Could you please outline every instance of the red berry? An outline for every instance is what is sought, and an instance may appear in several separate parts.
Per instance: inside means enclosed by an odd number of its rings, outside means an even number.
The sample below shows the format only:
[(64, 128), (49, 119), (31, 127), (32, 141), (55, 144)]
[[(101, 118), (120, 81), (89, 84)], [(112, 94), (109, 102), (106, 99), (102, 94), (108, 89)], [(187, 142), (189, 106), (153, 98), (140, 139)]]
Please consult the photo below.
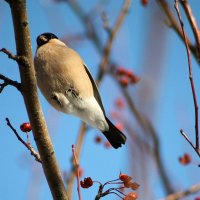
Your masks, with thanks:
[(27, 122), (20, 125), (20, 127), (21, 131), (25, 132), (29, 132), (33, 129), (31, 129), (31, 124)]
[(124, 187), (129, 188), (131, 188), (132, 184), (133, 183), (129, 180), (122, 182), (124, 183)]
[(140, 185), (138, 184), (139, 183), (133, 182), (131, 184), (131, 189), (133, 190), (137, 190), (138, 189)]
[(187, 164), (191, 163), (192, 160), (190, 155), (186, 153), (181, 157), (179, 157), (179, 162), (183, 165), (189, 165)]
[(131, 77), (130, 78), (130, 82), (131, 84), (135, 84), (140, 81), (140, 78), (138, 76), (134, 75)]
[(119, 175), (119, 179), (124, 182), (129, 182), (133, 179), (131, 177), (126, 174), (120, 173)]
[(97, 143), (101, 143), (102, 139), (102, 137), (98, 136), (95, 137), (95, 142)]
[(126, 69), (123, 67), (119, 67), (117, 70), (116, 74), (122, 76), (120, 75), (125, 75), (126, 73)]
[(134, 75), (132, 71), (128, 70), (126, 72), (126, 76), (130, 78), (132, 78)]
[(104, 144), (105, 148), (111, 148), (111, 145), (109, 141), (106, 141)]
[(129, 79), (126, 77), (122, 77), (122, 79), (121, 77), (119, 81), (122, 86), (127, 87), (129, 83)]
[(130, 193), (126, 195), (123, 199), (124, 200), (135, 200), (139, 197), (138, 196), (135, 192), (130, 192)]
[(93, 184), (93, 182), (91, 178), (89, 177), (86, 178), (85, 177), (83, 181), (80, 181), (80, 184), (82, 188), (88, 188), (92, 186)]

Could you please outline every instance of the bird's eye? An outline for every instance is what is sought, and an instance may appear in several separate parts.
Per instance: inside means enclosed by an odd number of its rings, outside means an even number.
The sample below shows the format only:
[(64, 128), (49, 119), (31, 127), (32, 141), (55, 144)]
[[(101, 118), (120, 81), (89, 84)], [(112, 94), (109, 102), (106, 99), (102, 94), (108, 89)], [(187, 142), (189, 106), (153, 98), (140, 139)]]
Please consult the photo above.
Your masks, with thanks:
[(40, 35), (37, 39), (37, 45), (40, 46), (41, 46), (47, 43), (48, 42), (48, 38), (46, 36), (42, 35)]

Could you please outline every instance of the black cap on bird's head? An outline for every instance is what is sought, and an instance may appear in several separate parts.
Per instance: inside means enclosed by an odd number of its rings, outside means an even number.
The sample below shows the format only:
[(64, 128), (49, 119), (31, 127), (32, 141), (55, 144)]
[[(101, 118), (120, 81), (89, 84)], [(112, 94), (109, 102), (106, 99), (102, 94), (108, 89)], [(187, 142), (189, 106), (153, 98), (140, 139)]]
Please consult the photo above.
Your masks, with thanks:
[(38, 47), (39, 47), (47, 43), (49, 40), (54, 39), (58, 39), (58, 37), (52, 33), (47, 32), (47, 33), (40, 34), (37, 38), (37, 43)]

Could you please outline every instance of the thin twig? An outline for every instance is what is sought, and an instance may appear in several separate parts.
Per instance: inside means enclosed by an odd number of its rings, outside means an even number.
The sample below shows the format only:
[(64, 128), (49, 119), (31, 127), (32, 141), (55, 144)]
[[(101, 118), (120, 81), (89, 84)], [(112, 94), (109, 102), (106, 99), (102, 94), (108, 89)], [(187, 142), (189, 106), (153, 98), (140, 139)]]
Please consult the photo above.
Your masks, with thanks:
[(1, 48), (3, 49), (0, 49), (0, 53), (1, 52), (5, 53), (8, 57), (9, 58), (15, 61), (20, 64), (23, 64), (24, 66), (28, 66), (28, 61), (25, 56), (21, 56), (15, 55), (10, 51), (5, 48)]
[(198, 57), (200, 57), (200, 33), (198, 25), (196, 20), (192, 12), (192, 10), (188, 2), (188, 0), (181, 0), (180, 2), (184, 9), (188, 19), (190, 23), (191, 27), (193, 31), (197, 46), (198, 53)]
[(21, 84), (16, 81), (14, 81), (8, 78), (1, 74), (0, 75), (0, 79), (4, 81), (4, 83), (1, 83), (0, 86), (0, 94), (2, 92), (5, 87), (9, 85), (14, 86), (17, 90), (21, 92)]
[(187, 189), (183, 191), (174, 193), (169, 195), (166, 197), (161, 200), (177, 200), (181, 199), (190, 195), (192, 195), (198, 192), (199, 190), (200, 192), (200, 185), (199, 183), (195, 185), (194, 185)]
[(82, 200), (81, 194), (80, 181), (80, 176), (79, 172), (80, 170), (80, 166), (78, 160), (76, 156), (75, 150), (75, 146), (73, 144), (72, 147), (72, 151), (74, 159), (76, 171), (77, 181), (77, 188), (79, 200)]
[(103, 51), (103, 57), (100, 64), (98, 74), (97, 79), (96, 81), (98, 85), (101, 81), (106, 70), (106, 68), (109, 62), (110, 55), (113, 42), (114, 39), (121, 26), (123, 21), (124, 21), (125, 17), (127, 14), (131, 4), (131, 0), (126, 0), (123, 6), (117, 19), (113, 28), (112, 28), (107, 41), (105, 47)]
[[(79, 133), (77, 137), (76, 146), (76, 157), (79, 158), (80, 156), (83, 144), (85, 135), (88, 129), (88, 127), (83, 121), (80, 127)], [(69, 175), (69, 178), (67, 182), (68, 187), (68, 191), (69, 199), (72, 199), (73, 184), (76, 174), (73, 164), (72, 163), (71, 171)]]
[(3, 49), (0, 49), (0, 53), (1, 52), (5, 53), (8, 57), (9, 58), (18, 62), (20, 60), (20, 56), (15, 55), (11, 52), (5, 48), (1, 48)]
[(69, 0), (59, 0), (57, 1), (62, 1), (68, 3), (68, 4), (75, 13), (84, 26), (86, 31), (86, 33), (89, 39), (91, 39), (94, 43), (94, 44), (97, 48), (98, 51), (101, 52), (103, 47), (102, 47), (100, 39), (95, 28), (94, 24), (88, 14), (85, 13), (81, 6), (78, 2), (79, 1)]
[(188, 64), (189, 74), (189, 78), (191, 86), (193, 98), (195, 111), (195, 129), (196, 141), (196, 145), (195, 147), (198, 151), (199, 149), (199, 136), (198, 119), (198, 104), (196, 94), (193, 78), (192, 71), (192, 65), (190, 55), (190, 50), (187, 42), (186, 35), (184, 28), (184, 24), (183, 24), (179, 10), (178, 4), (178, 0), (175, 0), (175, 8), (180, 22), (184, 38), (186, 50), (187, 52)]
[(9, 119), (10, 118), (6, 118), (7, 124), (9, 128), (10, 126), (10, 128), (13, 132), (19, 141), (31, 152), (31, 156), (32, 154), (35, 158), (35, 160), (41, 163), (42, 163), (40, 156), (34, 149), (31, 145), (31, 144), (24, 141), (19, 135), (16, 130), (12, 125)]
[[(170, 25), (171, 29), (172, 27), (173, 29), (178, 35), (182, 40), (184, 40), (181, 28), (175, 18), (175, 17), (171, 11), (169, 6), (167, 2), (168, 1), (162, 0), (157, 0), (158, 3), (162, 9), (165, 13), (168, 18)], [(187, 42), (191, 51), (193, 54), (198, 63), (200, 63), (200, 55), (197, 53), (196, 46), (193, 45), (189, 38), (187, 38)]]
[(185, 132), (181, 129), (180, 132), (182, 135), (188, 142), (194, 150), (195, 150), (199, 157), (200, 157), (200, 153), (199, 149), (196, 148), (191, 141)]

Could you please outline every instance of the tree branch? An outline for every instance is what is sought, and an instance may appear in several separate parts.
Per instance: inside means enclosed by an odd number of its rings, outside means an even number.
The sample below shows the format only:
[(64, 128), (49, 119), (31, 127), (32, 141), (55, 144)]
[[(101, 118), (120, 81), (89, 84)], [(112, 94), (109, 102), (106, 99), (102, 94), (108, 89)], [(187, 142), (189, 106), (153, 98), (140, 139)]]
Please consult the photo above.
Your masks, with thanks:
[(174, 5), (180, 22), (184, 38), (185, 44), (187, 55), (188, 61), (189, 77), (193, 98), (195, 113), (195, 130), (196, 140), (196, 144), (195, 148), (196, 148), (198, 152), (199, 150), (199, 136), (198, 119), (198, 104), (196, 94), (193, 78), (192, 71), (192, 65), (190, 56), (190, 52), (186, 37), (186, 34), (184, 29), (184, 25), (182, 21), (181, 16), (179, 11), (178, 2), (179, 1), (175, 0), (175, 5)]
[(126, 14), (127, 14), (131, 4), (131, 0), (126, 0), (123, 6), (117, 19), (113, 28), (112, 28), (105, 46), (103, 52), (103, 57), (100, 64), (97, 78), (96, 81), (98, 85), (101, 81), (105, 72), (107, 66), (109, 62), (110, 55), (113, 42), (114, 39), (125, 18)]
[(68, 4), (77, 16), (82, 23), (85, 28), (88, 38), (92, 40), (93, 41), (95, 46), (96, 46), (98, 51), (101, 52), (103, 47), (102, 47), (100, 39), (95, 28), (94, 24), (89, 16), (89, 15), (86, 14), (79, 3), (77, 2), (79, 1), (69, 0), (56, 0), (58, 1), (62, 1), (68, 3)]
[[(158, 3), (167, 16), (170, 23), (170, 27), (174, 29), (174, 30), (183, 41), (184, 41), (184, 37), (182, 33), (181, 27), (179, 25), (170, 9), (168, 4), (167, 1), (163, 0), (157, 0)], [(191, 51), (193, 54), (198, 63), (200, 64), (200, 56), (197, 51), (196, 46), (193, 45), (189, 38), (187, 38), (187, 42)]]
[(4, 81), (4, 83), (1, 83), (0, 86), (0, 94), (6, 86), (10, 85), (14, 87), (19, 91), (21, 92), (21, 84), (16, 81), (14, 81), (8, 78), (1, 74), (0, 75), (0, 79)]
[(19, 64), (21, 64), (25, 66), (28, 66), (28, 61), (25, 56), (14, 55), (14, 54), (5, 48), (1, 48), (3, 49), (0, 49), (0, 53), (1, 52), (5, 53), (8, 57), (9, 58), (15, 61)]
[(187, 189), (183, 191), (174, 193), (169, 195), (162, 200), (178, 200), (193, 194), (199, 191), (200, 191), (200, 185), (199, 183), (195, 185), (194, 185)]
[(200, 158), (200, 153), (199, 149), (196, 148), (191, 141), (185, 132), (181, 129), (180, 132), (181, 134), (187, 141), (196, 152)]
[(188, 5), (188, 0), (181, 0), (180, 2), (185, 11), (185, 12), (190, 23), (191, 27), (193, 31), (197, 46), (198, 53), (198, 57), (200, 57), (200, 34), (198, 25), (194, 16), (192, 12), (192, 10), (189, 4)]
[(22, 56), (26, 59), (26, 64), (24, 65), (18, 62), (20, 73), (22, 88), (22, 92), (25, 104), (31, 125), (34, 137), (42, 162), (42, 166), (48, 183), (54, 200), (68, 200), (66, 192), (59, 168), (58, 166), (53, 148), (44, 119), (38, 98), (36, 80), (31, 48), (30, 33), (28, 23), (26, 8), (26, 0), (6, 0), (10, 5), (13, 22), (14, 27), (15, 37), (17, 52), (17, 56)]
[[(80, 127), (79, 133), (77, 137), (76, 146), (76, 154), (77, 160), (80, 156), (81, 152), (83, 146), (84, 138), (88, 129), (88, 127), (83, 121)], [(71, 171), (69, 175), (69, 178), (67, 182), (68, 187), (68, 191), (69, 199), (73, 199), (72, 198), (73, 185), (76, 174), (75, 168), (73, 163), (72, 161), (71, 170)]]
[(18, 62), (20, 60), (20, 56), (15, 55), (10, 52), (10, 51), (5, 48), (1, 48), (3, 49), (0, 49), (0, 53), (1, 52), (5, 53), (8, 57), (9, 58)]
[(40, 156), (34, 149), (31, 145), (30, 143), (26, 143), (19, 135), (16, 130), (12, 125), (10, 122), (10, 121), (7, 117), (6, 119), (8, 127), (10, 127), (10, 128), (16, 136), (19, 141), (31, 152), (31, 156), (32, 154), (35, 158), (35, 160), (41, 163), (42, 163)]
[(75, 150), (75, 146), (73, 144), (72, 147), (72, 152), (74, 160), (75, 167), (76, 169), (77, 183), (77, 188), (79, 200), (82, 200), (81, 194), (80, 183), (80, 177), (79, 173), (80, 171), (80, 167), (76, 154)]

